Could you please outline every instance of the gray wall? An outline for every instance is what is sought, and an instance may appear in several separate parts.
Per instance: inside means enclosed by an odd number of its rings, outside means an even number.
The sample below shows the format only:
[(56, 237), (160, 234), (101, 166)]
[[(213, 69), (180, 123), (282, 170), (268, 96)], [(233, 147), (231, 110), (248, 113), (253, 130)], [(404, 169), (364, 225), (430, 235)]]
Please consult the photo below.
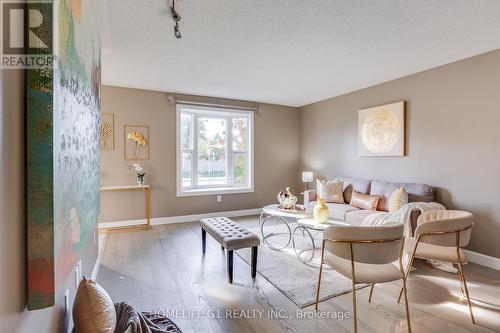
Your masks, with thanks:
[[(152, 184), (152, 217), (162, 217), (258, 208), (276, 201), (276, 194), (285, 186), (289, 185), (298, 195), (300, 180), (298, 173), (298, 140), (299, 117), (297, 108), (266, 104), (262, 105), (264, 114), (255, 114), (255, 150), (254, 168), (255, 180), (253, 193), (222, 195), (222, 202), (216, 202), (216, 195), (177, 198), (176, 193), (176, 148), (175, 105), (168, 102), (169, 93), (107, 86), (102, 88), (102, 112), (113, 113), (115, 117), (115, 150), (101, 152), (101, 185), (120, 185), (135, 184), (135, 173), (126, 167), (133, 162), (124, 160), (123, 142), (125, 124), (149, 126), (150, 140), (150, 160), (140, 161), (146, 170), (146, 182)], [(115, 221), (144, 218), (144, 193), (121, 191), (102, 193), (101, 198), (101, 214), (100, 221)], [(234, 105), (256, 105), (252, 103), (194, 96), (178, 96), (191, 100)]]
[[(407, 182), (422, 182), (438, 187), (437, 199), (448, 207), (472, 211), (475, 216), (475, 224), (469, 249), (500, 258), (500, 203), (500, 50), (492, 52), (355, 92), (302, 107), (300, 113), (300, 153), (301, 167), (315, 171), (318, 176), (329, 177), (339, 175)], [(357, 122), (359, 109), (401, 100), (407, 101), (407, 157), (357, 157)]]
[[(75, 295), (74, 278), (72, 274), (60, 289), (62, 291), (58, 296), (55, 306), (43, 310), (31, 311), (26, 311), (26, 281), (25, 204), (24, 165), (25, 161), (24, 138), (24, 73), (20, 70), (0, 70), (0, 180), (0, 318), (0, 332), (24, 332), (28, 333), (39, 332), (57, 332), (64, 331), (71, 318), (64, 316), (64, 291), (69, 288), (71, 303)], [(83, 274), (90, 277), (97, 255), (97, 248), (91, 236), (81, 257)]]

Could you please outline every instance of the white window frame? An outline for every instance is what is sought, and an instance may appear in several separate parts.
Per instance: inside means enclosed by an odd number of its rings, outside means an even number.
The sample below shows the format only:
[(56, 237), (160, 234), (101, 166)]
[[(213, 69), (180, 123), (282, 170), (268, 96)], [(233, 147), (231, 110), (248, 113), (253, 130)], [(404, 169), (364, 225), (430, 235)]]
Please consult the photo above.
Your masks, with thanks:
[[(176, 103), (176, 179), (177, 197), (228, 194), (247, 193), (254, 192), (254, 112), (250, 111), (204, 106), (193, 106), (188, 104)], [(221, 185), (209, 185), (199, 186), (195, 185), (197, 177), (197, 118), (200, 114), (204, 118), (210, 117), (227, 119), (226, 142), (226, 154), (227, 158), (226, 173), (230, 184), (232, 184), (234, 170), (228, 170), (232, 165), (233, 153), (238, 151), (233, 151), (232, 132), (232, 119), (243, 116), (248, 117), (249, 133), (248, 147), (247, 152), (248, 156), (247, 175), (247, 183), (227, 186)], [(181, 113), (189, 113), (193, 115), (192, 122), (191, 140), (192, 144), (192, 153), (191, 188), (182, 188), (182, 151), (180, 139), (181, 129)]]

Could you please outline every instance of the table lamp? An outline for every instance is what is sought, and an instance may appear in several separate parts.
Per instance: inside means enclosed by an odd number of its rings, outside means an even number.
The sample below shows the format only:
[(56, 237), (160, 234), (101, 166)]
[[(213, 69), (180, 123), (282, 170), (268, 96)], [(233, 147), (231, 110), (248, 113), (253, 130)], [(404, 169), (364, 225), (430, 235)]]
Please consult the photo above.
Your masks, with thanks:
[(308, 189), (308, 183), (313, 182), (313, 172), (311, 171), (303, 171), (302, 174), (302, 182), (306, 183), (306, 192)]

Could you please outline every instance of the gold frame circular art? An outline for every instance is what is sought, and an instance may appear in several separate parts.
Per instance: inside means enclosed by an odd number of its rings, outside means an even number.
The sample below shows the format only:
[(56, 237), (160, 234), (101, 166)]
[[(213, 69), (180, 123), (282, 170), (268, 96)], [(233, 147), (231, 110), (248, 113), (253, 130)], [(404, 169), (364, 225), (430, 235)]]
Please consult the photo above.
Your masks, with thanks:
[(400, 139), (401, 133), (400, 122), (398, 118), (393, 112), (386, 110), (378, 110), (369, 114), (364, 121), (361, 127), (361, 139), (363, 144), (371, 153), (378, 154), (382, 154), (387, 153), (392, 150)]

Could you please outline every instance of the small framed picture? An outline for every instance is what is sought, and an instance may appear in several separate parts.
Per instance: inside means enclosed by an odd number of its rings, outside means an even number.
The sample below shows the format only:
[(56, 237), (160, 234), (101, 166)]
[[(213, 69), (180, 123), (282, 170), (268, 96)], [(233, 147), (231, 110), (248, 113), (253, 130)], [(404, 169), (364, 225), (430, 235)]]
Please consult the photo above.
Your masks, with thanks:
[(141, 125), (124, 125), (124, 160), (149, 160), (149, 148), (150, 144), (149, 139), (149, 127)]
[(114, 140), (114, 114), (110, 113), (101, 113), (100, 139), (100, 151), (111, 151), (115, 149)]

